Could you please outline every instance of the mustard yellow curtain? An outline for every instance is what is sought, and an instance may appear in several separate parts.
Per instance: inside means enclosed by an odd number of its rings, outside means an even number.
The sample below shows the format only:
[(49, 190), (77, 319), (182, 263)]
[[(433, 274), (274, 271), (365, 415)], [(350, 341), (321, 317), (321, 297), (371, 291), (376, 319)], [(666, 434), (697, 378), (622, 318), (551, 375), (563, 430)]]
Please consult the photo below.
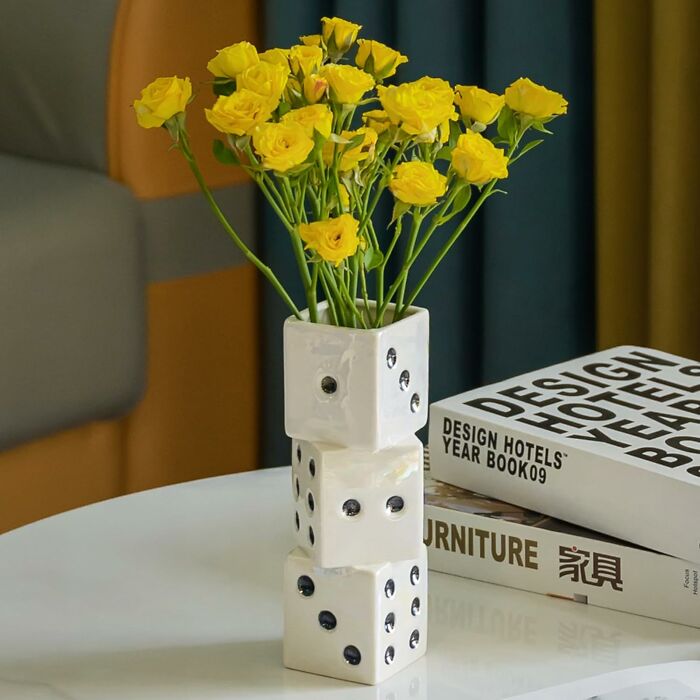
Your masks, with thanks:
[(649, 345), (700, 360), (700, 138), (698, 127), (700, 113), (700, 0), (595, 0), (595, 68), (597, 243), (597, 294), (598, 343), (601, 348), (624, 343)]

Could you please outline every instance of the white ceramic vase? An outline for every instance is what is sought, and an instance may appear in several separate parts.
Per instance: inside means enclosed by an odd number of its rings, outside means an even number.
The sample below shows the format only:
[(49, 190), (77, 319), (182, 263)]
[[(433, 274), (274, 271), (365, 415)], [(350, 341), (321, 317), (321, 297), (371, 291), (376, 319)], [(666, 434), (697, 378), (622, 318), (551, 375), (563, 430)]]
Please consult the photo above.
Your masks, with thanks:
[[(427, 642), (427, 558), (422, 539), (423, 517), (423, 449), (414, 433), (427, 422), (429, 316), (427, 310), (411, 307), (402, 320), (375, 330), (341, 328), (325, 324), (289, 318), (284, 326), (285, 427), (292, 440), (292, 496), (295, 503), (294, 528), (297, 545), (287, 558), (284, 577), (284, 664), (290, 668), (373, 685), (383, 681), (425, 654)], [(319, 304), (320, 320), (326, 318), (326, 304)]]

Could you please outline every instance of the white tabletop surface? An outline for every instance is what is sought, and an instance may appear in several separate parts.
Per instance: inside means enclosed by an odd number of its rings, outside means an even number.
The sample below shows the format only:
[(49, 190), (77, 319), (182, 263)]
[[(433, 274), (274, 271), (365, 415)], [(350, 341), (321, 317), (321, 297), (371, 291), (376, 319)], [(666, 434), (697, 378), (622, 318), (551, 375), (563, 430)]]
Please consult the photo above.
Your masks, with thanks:
[(10, 700), (200, 700), (239, 698), (433, 700), (494, 700), (594, 674), (647, 663), (700, 658), (699, 630), (435, 573), (430, 574), (428, 656), (379, 687), (366, 687), (283, 669), (281, 661), (281, 578), (284, 555), (292, 547), (289, 469), (274, 469), (189, 483), (128, 496), (66, 513), (0, 536), (0, 698)]

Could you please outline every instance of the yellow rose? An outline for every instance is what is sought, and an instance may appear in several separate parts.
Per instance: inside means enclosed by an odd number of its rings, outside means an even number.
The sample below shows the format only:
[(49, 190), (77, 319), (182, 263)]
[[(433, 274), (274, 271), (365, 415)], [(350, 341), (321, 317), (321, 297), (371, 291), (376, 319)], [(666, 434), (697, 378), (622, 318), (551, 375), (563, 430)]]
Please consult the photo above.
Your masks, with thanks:
[(423, 140), (435, 140), (437, 128), (446, 121), (456, 119), (457, 115), (453, 105), (454, 94), (448, 82), (444, 80), (428, 77), (424, 77), (416, 81), (388, 87), (382, 85), (377, 88), (380, 101), (391, 122), (402, 127), (404, 132), (413, 136), (423, 136)]
[(348, 50), (356, 40), (358, 33), (362, 27), (358, 25), (340, 18), (333, 18), (323, 17), (321, 21), (322, 25), (322, 34), (323, 40), (327, 47), (330, 55), (334, 58), (338, 58)]
[(372, 76), (356, 67), (330, 63), (321, 68), (320, 75), (327, 80), (331, 98), (336, 102), (344, 104), (357, 104), (362, 98), (365, 93), (373, 88), (375, 83)]
[(323, 52), (321, 48), (317, 46), (311, 46), (297, 45), (290, 48), (289, 57), (292, 72), (298, 76), (304, 76), (318, 73), (323, 60)]
[(142, 127), (147, 128), (159, 127), (176, 114), (184, 111), (192, 95), (192, 86), (189, 78), (162, 77), (153, 81), (141, 91), (141, 98), (134, 101), (133, 106), (135, 110), (138, 124)]
[(376, 110), (368, 110), (362, 114), (362, 118), (364, 125), (374, 130), (378, 134), (382, 133), (392, 125), (387, 114), (384, 110), (374, 109)]
[(380, 42), (373, 40), (360, 39), (358, 42), (358, 49), (355, 60), (357, 66), (371, 74), (377, 80), (381, 80), (387, 77), (394, 75), (398, 66), (408, 61), (407, 57)]
[(314, 142), (307, 134), (304, 128), (298, 124), (272, 123), (268, 123), (258, 126), (253, 135), (253, 144), (256, 151), (261, 157), (264, 168), (283, 173), (304, 162), (314, 147)]
[(407, 204), (422, 206), (435, 204), (438, 198), (444, 195), (446, 190), (446, 177), (438, 172), (432, 164), (419, 161), (410, 161), (399, 164), (393, 172), (389, 187), (392, 193), (398, 200)]
[(321, 35), (316, 34), (314, 35), (308, 35), (300, 36), (299, 39), (303, 45), (308, 46), (321, 46), (322, 40)]
[(347, 258), (355, 254), (360, 242), (357, 232), (360, 224), (352, 215), (345, 213), (336, 218), (299, 225), (299, 235), (306, 244), (306, 248), (314, 251), (324, 260), (333, 264), (337, 267)]
[(333, 115), (327, 104), (315, 104), (291, 110), (283, 116), (281, 122), (285, 124), (298, 124), (303, 128), (309, 137), (313, 138), (314, 130), (327, 139), (330, 135), (332, 127)]
[(245, 70), (236, 77), (236, 82), (237, 90), (247, 89), (260, 95), (274, 99), (278, 102), (281, 98), (287, 83), (289, 73), (287, 68), (277, 64), (263, 61), (251, 66)]
[(239, 135), (249, 134), (258, 125), (268, 120), (277, 106), (278, 101), (268, 97), (262, 96), (247, 89), (242, 89), (227, 96), (219, 96), (212, 109), (205, 109), (206, 120), (218, 130), (224, 133)]
[(539, 119), (567, 113), (568, 101), (560, 94), (535, 83), (527, 78), (519, 78), (505, 90), (505, 103), (514, 111)]
[(259, 59), (256, 47), (247, 41), (243, 41), (224, 48), (217, 51), (217, 55), (207, 63), (207, 68), (215, 77), (226, 77), (232, 79), (249, 67), (258, 63)]
[(273, 48), (259, 54), (259, 60), (282, 66), (289, 71), (289, 50), (287, 49)]
[(496, 148), (492, 142), (478, 133), (472, 131), (468, 131), (459, 137), (451, 157), (452, 168), (463, 178), (468, 182), (477, 185), (482, 185), (496, 178), (503, 179), (508, 177), (508, 159), (503, 149)]
[(374, 157), (377, 138), (377, 134), (372, 128), (362, 127), (353, 131), (346, 130), (342, 131), (341, 136), (349, 141), (358, 136), (363, 135), (363, 140), (357, 145), (347, 150), (347, 144), (337, 144), (332, 141), (326, 141), (323, 147), (322, 154), (324, 162), (328, 165), (332, 164), (336, 145), (337, 145), (337, 150), (341, 155), (339, 165), (339, 171), (344, 172), (349, 171), (358, 166), (361, 162), (366, 161), (371, 162)]
[(328, 81), (316, 74), (312, 74), (305, 77), (303, 81), (303, 93), (304, 97), (310, 104), (314, 104), (323, 98), (326, 93), (328, 88)]
[(459, 108), (462, 116), (467, 119), (486, 125), (490, 124), (496, 120), (505, 102), (504, 96), (494, 94), (476, 86), (465, 86), (457, 85), (455, 88), (455, 101)]

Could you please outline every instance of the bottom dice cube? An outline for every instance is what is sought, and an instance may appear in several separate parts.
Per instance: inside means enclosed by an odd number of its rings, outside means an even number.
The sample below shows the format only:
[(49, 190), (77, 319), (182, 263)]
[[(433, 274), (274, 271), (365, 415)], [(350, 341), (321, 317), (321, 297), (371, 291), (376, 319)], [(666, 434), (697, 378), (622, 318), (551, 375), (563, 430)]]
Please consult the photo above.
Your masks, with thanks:
[(284, 664), (289, 668), (367, 684), (379, 683), (425, 654), (427, 638), (427, 565), (426, 548), (422, 546), (420, 558), (373, 565), (327, 569), (314, 567), (312, 560), (298, 547), (288, 555), (284, 576)]

